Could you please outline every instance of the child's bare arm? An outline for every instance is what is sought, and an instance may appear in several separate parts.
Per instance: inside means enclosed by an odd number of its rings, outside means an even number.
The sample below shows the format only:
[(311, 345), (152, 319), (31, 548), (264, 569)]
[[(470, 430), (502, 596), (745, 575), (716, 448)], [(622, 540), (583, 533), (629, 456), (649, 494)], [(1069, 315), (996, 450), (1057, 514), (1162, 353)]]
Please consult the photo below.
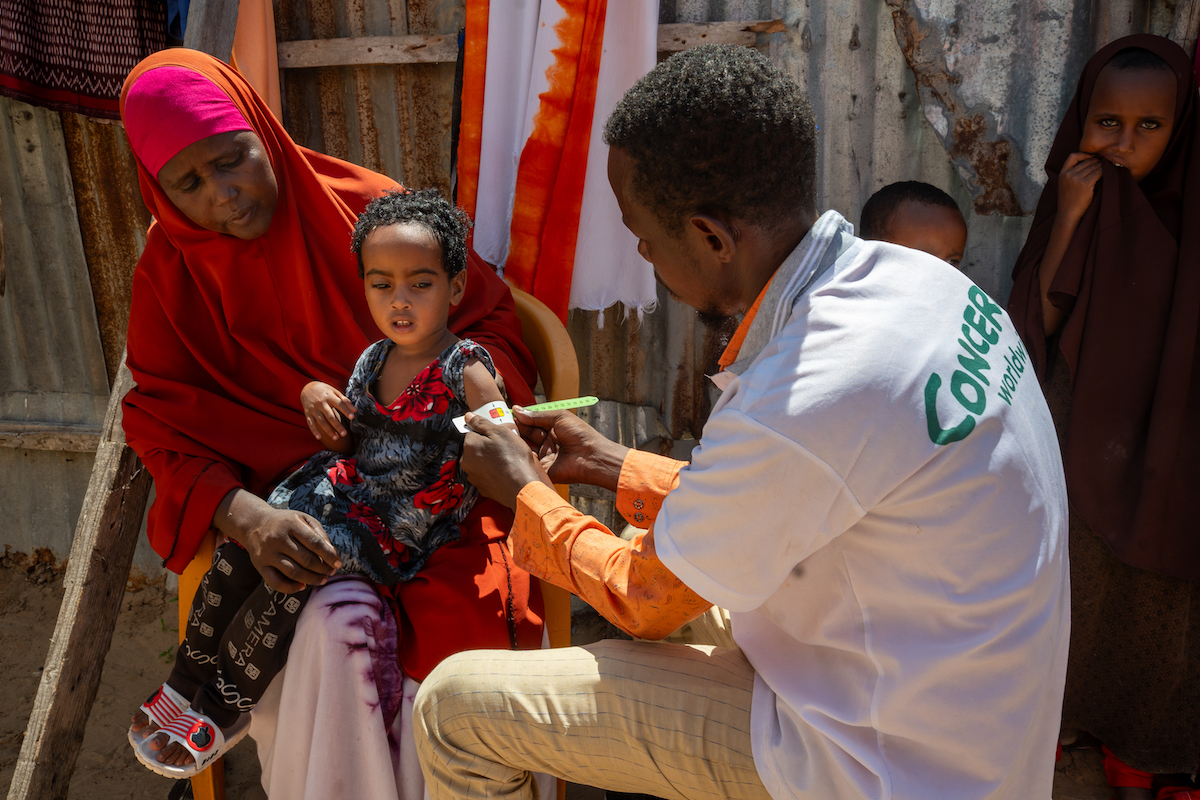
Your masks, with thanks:
[[(470, 410), (475, 410), (488, 403), (499, 401), (505, 401), (496, 379), (491, 374), (483, 363), (477, 359), (472, 359), (467, 364), (463, 373), (466, 401)], [(516, 432), (515, 424), (509, 423), (502, 426)]]
[(306, 385), (301, 391), (301, 403), (309, 429), (325, 448), (346, 455), (352, 454), (355, 444), (342, 418), (351, 419), (356, 415), (354, 405), (337, 388), (315, 380)]

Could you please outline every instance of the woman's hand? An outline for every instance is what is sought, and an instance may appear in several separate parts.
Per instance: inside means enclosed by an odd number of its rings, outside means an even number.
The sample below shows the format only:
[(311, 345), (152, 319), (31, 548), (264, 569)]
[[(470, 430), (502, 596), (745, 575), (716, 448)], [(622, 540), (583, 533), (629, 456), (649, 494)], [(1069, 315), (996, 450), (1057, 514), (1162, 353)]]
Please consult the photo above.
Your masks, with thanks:
[(301, 393), (301, 404), (309, 429), (318, 440), (335, 440), (349, 436), (341, 418), (354, 419), (355, 409), (353, 403), (334, 387), (323, 382), (313, 381), (304, 386)]
[(1099, 157), (1090, 154), (1077, 152), (1068, 156), (1059, 174), (1058, 193), (1058, 218), (1077, 225), (1092, 202), (1096, 185), (1102, 174), (1102, 168)]
[(267, 585), (276, 591), (287, 593), (299, 591), (307, 585), (322, 585), (342, 564), (319, 521), (301, 512), (271, 508), (264, 500), (240, 488), (229, 493), (223, 500), (214, 516), (214, 525), (228, 537), (244, 547)]
[(623, 462), (629, 449), (604, 437), (576, 415), (568, 411), (529, 412), (518, 407), (513, 410), (520, 434), (537, 455), (542, 467), (553, 481), (561, 484), (582, 483), (600, 486), (615, 491)]

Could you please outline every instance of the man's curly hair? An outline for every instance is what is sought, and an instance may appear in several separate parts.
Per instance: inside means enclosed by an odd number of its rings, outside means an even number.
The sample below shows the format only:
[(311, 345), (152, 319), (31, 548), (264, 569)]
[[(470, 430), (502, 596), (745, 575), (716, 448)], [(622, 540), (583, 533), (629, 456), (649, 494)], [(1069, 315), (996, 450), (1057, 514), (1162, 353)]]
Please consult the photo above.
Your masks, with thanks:
[(604, 142), (630, 156), (634, 168), (633, 189), (639, 201), (651, 209), (668, 232), (680, 233), (690, 214), (722, 212), (744, 222), (773, 228), (798, 214), (816, 214), (816, 133), (812, 108), (800, 86), (752, 48), (730, 45), (705, 45), (673, 55), (638, 81), (622, 98), (605, 124)]
[(359, 278), (365, 276), (361, 252), (364, 241), (370, 233), (383, 226), (411, 223), (421, 224), (432, 234), (440, 246), (442, 254), (442, 264), (449, 277), (454, 277), (466, 268), (466, 235), (472, 224), (464, 211), (453, 206), (434, 187), (417, 191), (407, 190), (390, 191), (371, 201), (358, 219), (353, 232), (351, 248), (357, 257)]

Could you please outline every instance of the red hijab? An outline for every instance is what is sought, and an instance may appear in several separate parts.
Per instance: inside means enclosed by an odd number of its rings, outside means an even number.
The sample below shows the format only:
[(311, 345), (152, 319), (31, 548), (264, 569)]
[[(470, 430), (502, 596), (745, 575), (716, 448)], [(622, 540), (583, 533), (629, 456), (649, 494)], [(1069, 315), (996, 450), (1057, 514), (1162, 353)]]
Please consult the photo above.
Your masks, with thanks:
[[(123, 418), (128, 442), (141, 456), (155, 479), (156, 498), (148, 519), (150, 541), (170, 569), (181, 572), (209, 528), (217, 505), (230, 490), (240, 487), (261, 495), (321, 447), (306, 427), (299, 405), (299, 390), (312, 379), (343, 388), (362, 350), (382, 336), (369, 314), (350, 241), (353, 224), (369, 200), (398, 185), (392, 179), (296, 145), (259, 96), (234, 69), (204, 53), (174, 48), (147, 57), (128, 76), (121, 97), (122, 114), (131, 87), (149, 70), (170, 64), (195, 71), (224, 91), (266, 147), (280, 192), (269, 231), (257, 239), (245, 241), (199, 228), (173, 205), (138, 155), (138, 175), (144, 201), (155, 218), (135, 273), (127, 361), (137, 385), (124, 399)], [(512, 297), (506, 285), (472, 251), (468, 260), (468, 288), (462, 304), (451, 309), (448, 327), (458, 335), (474, 339), (488, 349), (515, 403), (531, 403), (535, 368), (521, 337)], [(144, 131), (131, 131), (131, 141), (147, 141)]]
[(1063, 459), (1072, 509), (1130, 565), (1188, 578), (1200, 578), (1200, 507), (1193, 499), (1200, 482), (1200, 366), (1197, 345), (1200, 321), (1200, 128), (1196, 122), (1197, 84), (1190, 60), (1179, 46), (1160, 36), (1135, 35), (1111, 43), (1089, 59), (1045, 165), (1048, 175), (1028, 240), (1016, 263), (1009, 312), (1028, 347), (1040, 377), (1045, 377), (1046, 351), (1038, 273), (1057, 210), (1058, 174), (1068, 156), (1078, 150), (1093, 89), (1103, 67), (1122, 50), (1139, 47), (1160, 56), (1176, 74), (1177, 90), (1172, 136), (1161, 160), (1139, 184), (1127, 172), (1102, 160), (1103, 176), (1050, 287), (1051, 301), (1067, 315), (1057, 344), (1072, 376), (1072, 398)]

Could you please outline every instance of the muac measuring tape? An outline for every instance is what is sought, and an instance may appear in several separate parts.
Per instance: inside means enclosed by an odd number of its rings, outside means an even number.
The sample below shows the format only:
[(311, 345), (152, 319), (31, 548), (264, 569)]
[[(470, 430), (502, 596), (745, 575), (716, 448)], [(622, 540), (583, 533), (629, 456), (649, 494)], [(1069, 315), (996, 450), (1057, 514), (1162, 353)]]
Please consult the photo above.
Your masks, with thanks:
[[(590, 406), (598, 403), (598, 398), (594, 396), (584, 396), (575, 398), (552, 401), (524, 407), (524, 410), (532, 412), (545, 411), (566, 410)], [(493, 401), (472, 412), (496, 424), (515, 424), (511, 409), (502, 401)], [(462, 433), (468, 432), (464, 416), (454, 417), (452, 421), (458, 431)]]

